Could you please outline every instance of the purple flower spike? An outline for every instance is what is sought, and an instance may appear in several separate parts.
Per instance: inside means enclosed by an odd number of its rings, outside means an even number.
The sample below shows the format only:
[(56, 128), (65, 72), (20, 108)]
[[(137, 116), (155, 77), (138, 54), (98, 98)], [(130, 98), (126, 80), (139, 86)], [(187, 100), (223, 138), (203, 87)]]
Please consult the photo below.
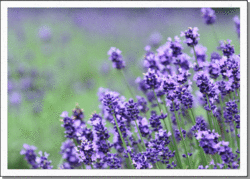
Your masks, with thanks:
[(169, 45), (168, 43), (164, 45), (159, 47), (157, 50), (158, 54), (157, 52), (157, 58), (158, 58), (160, 63), (165, 66), (169, 65), (171, 63), (172, 59), (172, 54), (173, 50), (170, 47), (170, 43)]
[(104, 106), (105, 106), (107, 111), (111, 114), (113, 114), (113, 113), (115, 109), (118, 104), (119, 97), (119, 93), (115, 92), (106, 92), (102, 99), (102, 102)]
[(226, 103), (226, 108), (225, 106), (224, 114), (225, 122), (228, 123), (232, 123), (234, 120), (236, 123), (236, 128), (240, 128), (240, 115), (238, 114), (239, 112), (238, 107), (236, 101), (230, 101)]
[(231, 45), (231, 40), (228, 39), (228, 40), (224, 42), (222, 41), (220, 41), (220, 47), (219, 45), (218, 50), (222, 50), (224, 56), (226, 56), (228, 58), (233, 55), (235, 51), (234, 52), (234, 47), (235, 46)]
[[(198, 62), (205, 62), (206, 60), (206, 56), (207, 48), (199, 44), (199, 45), (196, 46), (195, 49), (196, 54)], [(192, 48), (191, 52), (194, 53)]]
[(62, 167), (66, 169), (72, 169), (76, 167), (81, 165), (81, 164), (78, 159), (77, 156), (74, 142), (72, 140), (68, 139), (62, 144), (61, 149), (60, 155), (61, 154), (63, 159), (67, 160), (67, 162), (63, 164), (63, 166)]
[(146, 118), (141, 118), (139, 121), (139, 129), (142, 135), (142, 137), (147, 137), (150, 133), (148, 122)]
[(160, 44), (162, 40), (162, 35), (158, 32), (154, 32), (156, 33), (152, 33), (149, 39), (149, 43), (151, 46), (156, 47)]
[(153, 131), (158, 131), (163, 128), (161, 124), (160, 118), (161, 117), (157, 115), (156, 111), (151, 111), (151, 117), (149, 118), (150, 124), (153, 129)]
[(172, 55), (173, 57), (177, 57), (182, 54), (182, 50), (183, 48), (181, 44), (180, 43), (181, 41), (179, 37), (177, 36), (175, 36), (175, 41), (174, 42), (170, 39), (169, 39), (171, 43), (169, 44), (171, 44), (170, 47), (172, 50)]
[(151, 68), (152, 69), (159, 70), (159, 63), (157, 58), (153, 52), (149, 52), (145, 55), (143, 63), (143, 66), (147, 69)]
[(81, 109), (77, 106), (73, 111), (73, 119), (75, 120), (79, 120), (83, 122), (84, 116), (83, 109)]
[(134, 167), (137, 169), (148, 169), (153, 168), (152, 164), (147, 161), (147, 158), (145, 154), (143, 153), (137, 153), (136, 156), (134, 156), (132, 160), (133, 162)]
[(134, 121), (135, 120), (138, 118), (138, 114), (140, 113), (138, 109), (138, 105), (136, 102), (135, 104), (132, 98), (126, 103), (125, 102), (126, 112), (127, 116), (132, 120)]
[(148, 69), (148, 71), (145, 75), (144, 77), (144, 81), (147, 86), (148, 89), (158, 89), (156, 88), (160, 87), (161, 83), (161, 80), (156, 71), (152, 69)]
[(38, 35), (41, 40), (45, 42), (49, 42), (51, 40), (52, 36), (51, 28), (47, 26), (42, 26), (39, 30)]
[(121, 52), (118, 48), (114, 47), (111, 47), (107, 54), (111, 57), (108, 58), (113, 62), (113, 68), (120, 69), (126, 68), (125, 67), (125, 60), (124, 62), (123, 58), (121, 54)]
[(235, 23), (236, 32), (237, 32), (239, 39), (240, 37), (240, 20), (238, 16), (235, 16), (233, 19)]
[(204, 20), (207, 25), (214, 24), (216, 19), (215, 11), (213, 9), (209, 8), (201, 8), (201, 10), (202, 16)]
[(184, 31), (186, 32), (181, 32), (181, 36), (185, 36), (186, 40), (183, 42), (185, 43), (189, 46), (192, 47), (197, 45), (199, 40), (199, 36), (200, 36), (198, 33), (198, 28), (196, 27), (193, 28), (189, 27), (188, 30)]
[(99, 154), (97, 155), (101, 156), (108, 153), (110, 148), (110, 146), (108, 142), (108, 140), (110, 136), (106, 127), (104, 121), (103, 121), (101, 116), (95, 113), (96, 114), (93, 114), (91, 119), (90, 120), (91, 125), (93, 126), (94, 132), (94, 139), (93, 144), (94, 150)]
[(120, 158), (118, 158), (117, 154), (109, 153), (108, 152), (107, 156), (104, 157), (104, 160), (110, 168), (111, 169), (117, 169), (121, 168), (121, 162), (122, 162)]
[(40, 157), (36, 157), (36, 162), (38, 163), (38, 167), (42, 169), (51, 169), (54, 167), (50, 165), (51, 163), (52, 162), (47, 160), (49, 159), (47, 159), (49, 155), (48, 153), (44, 152), (44, 157), (41, 150), (39, 153)]
[(38, 149), (34, 146), (31, 146), (27, 144), (23, 144), (23, 148), (25, 149), (22, 149), (20, 153), (21, 155), (25, 155), (25, 159), (32, 167), (32, 169), (37, 169), (38, 167), (37, 162), (36, 164), (36, 160), (37, 154), (36, 156), (35, 150)]
[(147, 101), (144, 97), (138, 96), (136, 96), (138, 105), (138, 110), (139, 108), (140, 112), (145, 113), (150, 109), (147, 107)]
[(220, 73), (220, 67), (218, 63), (219, 62), (215, 63), (211, 62), (209, 65), (209, 73), (211, 78), (216, 79), (219, 77)]
[(9, 100), (12, 105), (20, 105), (22, 102), (22, 96), (19, 92), (16, 91), (12, 92), (9, 96)]
[(211, 58), (211, 62), (219, 61), (221, 58), (220, 54), (216, 52), (213, 52), (211, 55), (210, 60)]
[(214, 155), (215, 154), (218, 152), (218, 145), (220, 145), (220, 142), (219, 144), (218, 139), (220, 136), (219, 134), (214, 132), (214, 129), (213, 131), (207, 130), (209, 131), (198, 131), (195, 135), (197, 140), (201, 140), (199, 142), (201, 147), (202, 147), (205, 153), (208, 154)]

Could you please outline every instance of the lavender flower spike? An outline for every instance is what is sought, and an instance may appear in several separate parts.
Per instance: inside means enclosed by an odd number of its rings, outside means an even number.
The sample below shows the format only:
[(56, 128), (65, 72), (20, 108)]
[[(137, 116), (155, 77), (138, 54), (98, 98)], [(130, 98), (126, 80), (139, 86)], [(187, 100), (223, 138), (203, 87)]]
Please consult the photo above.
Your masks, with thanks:
[(193, 28), (189, 27), (188, 30), (184, 31), (186, 32), (181, 32), (181, 35), (179, 36), (185, 36), (186, 40), (183, 42), (185, 43), (189, 46), (192, 47), (197, 45), (199, 40), (199, 36), (201, 35), (198, 34), (198, 30), (200, 30), (196, 27)]
[(37, 169), (38, 167), (38, 166), (36, 162), (36, 155), (35, 150), (38, 149), (34, 146), (31, 146), (27, 144), (23, 144), (23, 148), (25, 149), (22, 149), (20, 153), (21, 155), (25, 155), (25, 159), (30, 165), (31, 163), (32, 169)]
[(161, 81), (156, 71), (151, 69), (148, 69), (148, 71), (145, 75), (144, 77), (144, 81), (147, 86), (148, 89), (158, 89), (156, 88), (160, 87), (161, 83)]
[(213, 9), (209, 8), (201, 8), (202, 16), (204, 20), (207, 25), (214, 24), (216, 19), (215, 11)]
[(239, 39), (240, 37), (240, 20), (238, 16), (235, 16), (233, 19), (235, 23), (236, 31), (238, 35)]
[(36, 161), (38, 164), (39, 168), (44, 169), (51, 169), (54, 167), (50, 165), (51, 163), (52, 162), (47, 160), (49, 159), (47, 159), (49, 155), (48, 153), (44, 152), (44, 157), (41, 150), (39, 153), (40, 157), (38, 157), (37, 156)]
[(121, 54), (121, 52), (118, 48), (114, 47), (111, 47), (107, 54), (111, 57), (108, 58), (113, 62), (113, 68), (120, 69), (126, 68), (125, 67), (125, 63)]

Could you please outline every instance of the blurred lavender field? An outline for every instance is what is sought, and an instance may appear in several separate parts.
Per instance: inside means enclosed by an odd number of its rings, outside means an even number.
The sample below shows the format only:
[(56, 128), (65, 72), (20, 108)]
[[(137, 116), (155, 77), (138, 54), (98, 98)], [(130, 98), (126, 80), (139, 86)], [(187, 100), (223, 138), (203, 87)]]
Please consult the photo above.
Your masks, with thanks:
[[(108, 88), (118, 92), (126, 97), (131, 97), (125, 83), (121, 83), (121, 78), (116, 70), (112, 70), (112, 65), (108, 59), (107, 52), (113, 46), (121, 50), (126, 62), (125, 75), (133, 89), (137, 88), (135, 81), (138, 76), (142, 77), (144, 49), (146, 45), (151, 45), (155, 49), (166, 42), (168, 37), (180, 36), (180, 33), (189, 27), (198, 27), (200, 35), (199, 44), (206, 46), (206, 58), (210, 58), (211, 53), (217, 50), (217, 43), (211, 27), (204, 24), (199, 7), (195, 9), (185, 8), (178, 9), (174, 8), (145, 8), (141, 9), (137, 8), (104, 8), (96, 9), (90, 8), (86, 9), (50, 8), (27, 8), (19, 9), (11, 7), (8, 11), (8, 169), (29, 169), (27, 163), (19, 153), (24, 143), (37, 146), (41, 150), (50, 154), (50, 158), (55, 169), (61, 158), (60, 151), (61, 144), (65, 141), (63, 129), (59, 120), (62, 111), (71, 111), (77, 102), (84, 111), (86, 120), (94, 111), (98, 111), (99, 104), (97, 94), (99, 87)], [(240, 54), (240, 46), (233, 19), (235, 15), (239, 15), (239, 9), (215, 9), (217, 17), (214, 27), (219, 41), (230, 38), (235, 48), (235, 54)], [(190, 49), (185, 48), (184, 52), (192, 56)], [(205, 113), (202, 109), (196, 113)]]

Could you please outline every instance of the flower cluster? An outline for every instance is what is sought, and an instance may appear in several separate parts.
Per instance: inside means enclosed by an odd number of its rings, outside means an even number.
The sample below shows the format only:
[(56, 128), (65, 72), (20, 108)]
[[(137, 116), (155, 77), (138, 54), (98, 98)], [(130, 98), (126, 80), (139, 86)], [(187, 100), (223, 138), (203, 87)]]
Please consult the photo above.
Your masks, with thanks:
[(50, 165), (51, 163), (51, 161), (48, 161), (48, 158), (49, 154), (45, 152), (44, 151), (44, 155), (43, 156), (42, 151), (40, 151), (37, 153), (41, 156), (39, 157), (37, 157), (36, 160), (37, 163), (39, 168), (44, 169), (51, 169), (54, 167)]
[(72, 169), (81, 165), (77, 156), (77, 152), (75, 148), (75, 145), (73, 141), (69, 139), (68, 139), (62, 144), (61, 149), (60, 155), (61, 154), (63, 159), (67, 161), (63, 163), (62, 166), (59, 167), (62, 169)]
[(212, 131), (209, 130), (205, 131), (198, 131), (195, 135), (197, 136), (195, 136), (197, 140), (201, 140), (199, 142), (201, 147), (202, 147), (206, 154), (208, 154), (212, 155), (216, 154), (217, 150), (217, 145), (219, 142), (219, 140), (218, 140), (220, 136), (219, 134), (214, 132), (214, 130)]
[(51, 169), (54, 167), (52, 166), (51, 165), (51, 161), (48, 161), (48, 159), (49, 153), (48, 155), (45, 151), (44, 153), (44, 157), (41, 150), (37, 153), (41, 156), (39, 158), (35, 152), (36, 148), (37, 149), (35, 146), (31, 146), (27, 144), (24, 144), (23, 146), (24, 150), (23, 148), (20, 152), (21, 155), (25, 155), (25, 159), (32, 167), (32, 169), (39, 169), (37, 168), (44, 169)]

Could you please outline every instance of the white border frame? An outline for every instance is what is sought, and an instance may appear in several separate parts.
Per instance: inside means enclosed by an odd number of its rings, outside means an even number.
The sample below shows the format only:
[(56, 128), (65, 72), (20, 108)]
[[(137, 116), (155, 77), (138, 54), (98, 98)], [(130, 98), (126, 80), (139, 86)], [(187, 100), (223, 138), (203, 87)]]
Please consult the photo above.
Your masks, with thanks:
[[(186, 1), (94, 1), (67, 1), (12, 1), (2, 1), (1, 4), (1, 59), (1, 92), (1, 138), (1, 166), (2, 176), (118, 176), (193, 176), (247, 176), (247, 102), (246, 98), (247, 94), (247, 2), (243, 1), (192, 1), (194, 2)], [(241, 79), (240, 83), (241, 89), (241, 120), (241, 133), (240, 137), (241, 151), (241, 170), (160, 170), (83, 170), (60, 170), (56, 169), (50, 170), (32, 170), (8, 169), (7, 166), (7, 102), (7, 28), (7, 11), (8, 7), (35, 7), (40, 8), (45, 7), (62, 7), (66, 8), (83, 7), (140, 7), (152, 8), (157, 7), (165, 8), (170, 7), (182, 8), (180, 7), (195, 7), (193, 8), (208, 7), (214, 8), (219, 7), (231, 7), (240, 8), (241, 34), (240, 38), (241, 72)]]

